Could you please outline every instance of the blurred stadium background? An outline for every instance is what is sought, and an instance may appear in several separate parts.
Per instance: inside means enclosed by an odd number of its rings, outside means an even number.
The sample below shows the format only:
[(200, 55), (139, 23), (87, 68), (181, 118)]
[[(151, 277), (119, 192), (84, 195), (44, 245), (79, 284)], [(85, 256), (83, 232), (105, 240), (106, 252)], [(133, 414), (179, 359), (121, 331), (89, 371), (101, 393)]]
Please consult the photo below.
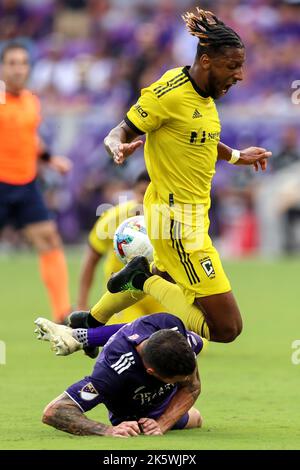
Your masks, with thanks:
[[(43, 0), (2, 0), (0, 4), (0, 47), (13, 39), (23, 42), (30, 51), (33, 68), (29, 87), (42, 98), (44, 120), (41, 129), (41, 134), (54, 153), (68, 155), (74, 163), (74, 169), (67, 179), (41, 167), (40, 176), (48, 205), (54, 213), (65, 243), (77, 243), (82, 241), (95, 220), (96, 207), (102, 202), (116, 203), (120, 193), (128, 192), (134, 178), (143, 166), (142, 152), (128, 160), (126, 167), (117, 168), (106, 155), (102, 141), (108, 130), (121, 120), (129, 106), (135, 101), (141, 87), (149, 84), (167, 69), (173, 66), (189, 64), (193, 59), (196, 40), (187, 34), (180, 13), (200, 3), (183, 0)], [(235, 148), (241, 148), (251, 145), (267, 146), (274, 154), (267, 175), (256, 174), (250, 169), (230, 168), (225, 164), (220, 164), (214, 181), (211, 217), (211, 233), (222, 254), (231, 257), (257, 254), (270, 255), (300, 251), (300, 195), (299, 191), (300, 165), (300, 106), (297, 102), (297, 89), (292, 88), (294, 82), (300, 79), (300, 64), (297, 55), (300, 45), (300, 2), (290, 0), (210, 1), (202, 0), (201, 7), (212, 10), (241, 34), (247, 48), (247, 60), (245, 68), (245, 80), (218, 103), (222, 125), (222, 141)], [(20, 241), (9, 232), (2, 236), (2, 249)]]
[[(39, 315), (50, 314), (46, 295), (38, 276), (36, 257), (25, 249), (20, 236), (9, 228), (1, 235), (0, 250), (1, 319), (0, 338), (6, 345), (6, 366), (0, 362), (0, 399), (1, 403), (0, 448), (11, 449), (83, 448), (122, 449), (136, 448), (159, 449), (299, 448), (299, 370), (291, 362), (291, 344), (299, 335), (299, 258), (294, 257), (300, 250), (300, 98), (299, 93), (300, 81), (300, 1), (259, 0), (197, 1), (175, 0), (0, 0), (0, 48), (13, 38), (23, 42), (29, 49), (33, 66), (30, 88), (41, 97), (44, 117), (41, 133), (53, 152), (69, 156), (75, 165), (69, 176), (62, 177), (41, 165), (39, 176), (48, 205), (54, 214), (65, 243), (71, 245), (68, 255), (72, 299), (76, 298), (82, 244), (95, 220), (97, 206), (103, 202), (117, 203), (119, 194), (129, 193), (134, 179), (144, 166), (142, 153), (132, 156), (123, 168), (115, 167), (105, 152), (102, 141), (107, 132), (122, 119), (126, 110), (135, 100), (141, 87), (149, 83), (170, 67), (192, 63), (196, 42), (187, 34), (180, 16), (182, 12), (197, 5), (212, 10), (241, 34), (247, 48), (245, 80), (218, 103), (222, 126), (222, 140), (232, 147), (241, 148), (251, 145), (265, 146), (274, 152), (266, 175), (220, 163), (214, 180), (211, 216), (211, 233), (223, 257), (230, 259), (224, 265), (234, 287), (245, 321), (244, 334), (231, 345), (211, 344), (200, 368), (203, 381), (203, 391), (198, 404), (205, 417), (205, 428), (185, 433), (175, 432), (162, 437), (122, 441), (75, 437), (51, 430), (40, 423), (41, 410), (69, 384), (88, 373), (92, 365), (83, 355), (63, 359), (52, 357), (46, 345), (33, 340), (33, 320)], [(96, 419), (107, 421), (105, 410), (100, 407), (91, 414)], [(101, 282), (94, 285), (93, 300), (98, 299)], [(255, 258), (241, 261), (241, 257)]]

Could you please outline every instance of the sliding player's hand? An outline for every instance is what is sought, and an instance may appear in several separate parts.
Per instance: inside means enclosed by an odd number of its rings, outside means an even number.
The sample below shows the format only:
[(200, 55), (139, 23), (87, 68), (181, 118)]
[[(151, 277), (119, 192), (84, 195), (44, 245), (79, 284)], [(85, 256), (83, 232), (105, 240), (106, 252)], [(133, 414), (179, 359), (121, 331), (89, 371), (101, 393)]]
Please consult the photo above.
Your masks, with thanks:
[(109, 435), (115, 437), (126, 437), (137, 436), (141, 434), (137, 421), (124, 421), (118, 425), (109, 427), (105, 435)]
[(113, 159), (116, 164), (119, 165), (123, 164), (127, 157), (131, 155), (139, 148), (143, 145), (143, 141), (142, 140), (138, 140), (130, 143), (124, 143), (114, 144), (113, 142), (109, 142), (109, 139), (105, 139), (105, 145), (106, 149)]
[(140, 419), (139, 419), (138, 423), (142, 429), (143, 430), (143, 434), (148, 435), (161, 435), (163, 434), (159, 425), (158, 422), (153, 419), (149, 418), (142, 418)]
[(260, 167), (262, 171), (266, 171), (268, 159), (272, 156), (272, 152), (268, 151), (264, 148), (256, 147), (250, 147), (241, 151), (239, 160), (237, 161), (236, 165), (253, 165), (256, 171), (258, 171)]

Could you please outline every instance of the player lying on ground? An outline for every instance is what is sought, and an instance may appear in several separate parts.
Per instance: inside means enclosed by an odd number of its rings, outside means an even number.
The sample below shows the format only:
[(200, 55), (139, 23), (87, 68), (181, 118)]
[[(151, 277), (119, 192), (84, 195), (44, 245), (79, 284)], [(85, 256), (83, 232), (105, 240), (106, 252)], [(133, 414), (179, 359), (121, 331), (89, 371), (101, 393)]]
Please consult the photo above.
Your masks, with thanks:
[[(214, 100), (223, 97), (232, 86), (243, 79), (243, 67), (245, 59), (245, 47), (239, 35), (210, 12), (199, 9), (197, 14), (187, 13), (184, 18), (188, 31), (199, 40), (194, 62), (191, 66), (179, 67), (168, 71), (154, 83), (143, 89), (137, 103), (131, 107), (124, 120), (110, 132), (104, 141), (107, 151), (117, 164), (121, 164), (144, 143), (137, 138), (146, 133), (145, 162), (151, 181), (144, 198), (144, 210), (148, 235), (154, 248), (154, 262), (158, 270), (171, 276), (177, 284), (175, 286), (158, 276), (142, 277), (140, 283), (137, 276), (133, 286), (159, 300), (169, 312), (179, 311), (187, 318), (194, 317), (192, 329), (208, 339), (219, 342), (232, 342), (242, 331), (242, 321), (240, 312), (218, 254), (208, 234), (211, 183), (217, 160), (225, 160), (232, 164), (253, 166), (257, 170), (265, 170), (271, 153), (261, 147), (251, 147), (240, 151), (231, 149), (220, 141), (221, 125)], [(92, 312), (101, 323), (110, 307), (109, 299), (105, 298), (106, 312)], [(121, 299), (126, 303), (130, 298), (130, 291), (121, 297), (117, 293), (120, 311), (122, 307)]]
[[(97, 360), (92, 374), (74, 384), (47, 406), (43, 414), (43, 422), (63, 431), (78, 435), (136, 436), (142, 433), (148, 435), (161, 435), (172, 429), (187, 429), (201, 426), (202, 420), (200, 413), (193, 406), (200, 393), (200, 382), (195, 355), (202, 351), (202, 339), (197, 335), (186, 330), (181, 320), (172, 315), (161, 313), (140, 318), (120, 328), (108, 341)], [(102, 402), (109, 411), (110, 426), (88, 419), (84, 414)], [(61, 334), (65, 337), (66, 330), (46, 320), (39, 319), (39, 323), (51, 341)], [(56, 336), (53, 327), (60, 334)], [(72, 336), (72, 330), (68, 333)]]

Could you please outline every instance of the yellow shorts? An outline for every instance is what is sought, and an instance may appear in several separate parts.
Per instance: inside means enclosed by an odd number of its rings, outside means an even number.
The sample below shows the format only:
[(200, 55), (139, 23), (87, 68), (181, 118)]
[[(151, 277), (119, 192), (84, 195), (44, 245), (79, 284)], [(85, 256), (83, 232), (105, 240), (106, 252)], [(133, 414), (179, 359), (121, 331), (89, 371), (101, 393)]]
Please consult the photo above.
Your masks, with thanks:
[[(194, 302), (195, 298), (209, 296), (224, 293), (231, 290), (231, 286), (222, 266), (218, 252), (214, 247), (210, 238), (207, 232), (199, 227), (192, 226), (184, 224), (167, 216), (163, 210), (160, 210), (160, 202), (152, 184), (150, 184), (147, 189), (144, 200), (144, 209), (148, 235), (154, 248), (154, 263), (160, 271), (166, 271), (182, 289), (186, 298), (191, 305)], [(160, 213), (153, 218), (155, 211)], [(153, 207), (159, 209), (153, 211)]]

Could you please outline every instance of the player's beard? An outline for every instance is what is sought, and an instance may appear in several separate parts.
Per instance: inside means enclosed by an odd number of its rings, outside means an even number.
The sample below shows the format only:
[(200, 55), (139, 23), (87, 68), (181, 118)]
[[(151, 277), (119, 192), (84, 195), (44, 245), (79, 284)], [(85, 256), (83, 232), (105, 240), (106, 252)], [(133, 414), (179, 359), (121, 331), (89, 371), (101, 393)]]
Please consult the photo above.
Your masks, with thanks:
[(221, 85), (218, 84), (218, 80), (213, 72), (213, 71), (210, 70), (208, 76), (208, 83), (207, 92), (211, 98), (212, 97), (214, 99), (218, 99), (222, 94)]

